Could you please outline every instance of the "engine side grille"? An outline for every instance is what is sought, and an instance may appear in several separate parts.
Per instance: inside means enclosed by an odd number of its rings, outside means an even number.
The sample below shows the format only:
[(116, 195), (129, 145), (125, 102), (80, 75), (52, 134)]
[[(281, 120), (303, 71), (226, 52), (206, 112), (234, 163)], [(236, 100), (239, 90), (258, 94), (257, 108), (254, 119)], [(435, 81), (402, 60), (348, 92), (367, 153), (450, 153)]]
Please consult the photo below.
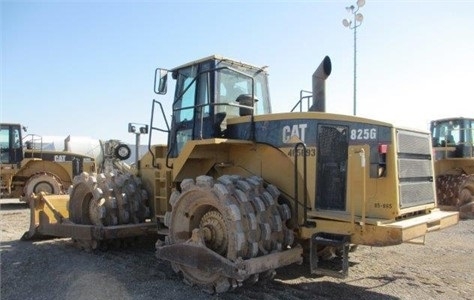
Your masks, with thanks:
[(431, 160), (416, 159), (398, 158), (398, 171), (400, 179), (405, 179), (423, 177), (431, 177), (433, 171), (432, 167)]
[(431, 149), (429, 139), (429, 135), (421, 133), (406, 131), (398, 130), (397, 139), (398, 137), (398, 152), (401, 153), (408, 154), (431, 155)]
[(400, 191), (401, 203), (401, 208), (414, 207), (412, 206), (434, 203), (434, 199), (433, 184), (432, 182), (408, 182), (404, 183), (401, 183), (399, 187)]
[(398, 167), (400, 203), (400, 208), (406, 208), (426, 204), (435, 203), (434, 173), (431, 158), (431, 151), (430, 138), (429, 134), (403, 130), (398, 130), (397, 133), (398, 146), (397, 150), (398, 160), (397, 159)]

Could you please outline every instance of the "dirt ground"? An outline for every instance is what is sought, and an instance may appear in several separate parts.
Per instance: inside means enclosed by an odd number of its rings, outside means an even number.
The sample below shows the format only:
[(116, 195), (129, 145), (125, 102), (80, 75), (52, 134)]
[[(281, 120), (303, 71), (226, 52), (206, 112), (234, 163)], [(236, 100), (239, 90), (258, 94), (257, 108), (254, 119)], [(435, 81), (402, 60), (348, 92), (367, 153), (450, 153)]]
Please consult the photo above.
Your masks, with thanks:
[(474, 220), (466, 220), (453, 227), (428, 234), (425, 245), (406, 244), (382, 248), (360, 247), (350, 255), (350, 269), (348, 279), (338, 279), (310, 275), (308, 264), (290, 266), (278, 270), (274, 281), (237, 289), (221, 295), (209, 295), (196, 288), (184, 284), (167, 263), (154, 258), (154, 238), (144, 239), (129, 248), (90, 253), (75, 248), (70, 239), (61, 239), (38, 241), (19, 241), (29, 225), (29, 210), (16, 200), (10, 201), (0, 200), (0, 227), (1, 283), (0, 300), (17, 299), (225, 299), (474, 299)]

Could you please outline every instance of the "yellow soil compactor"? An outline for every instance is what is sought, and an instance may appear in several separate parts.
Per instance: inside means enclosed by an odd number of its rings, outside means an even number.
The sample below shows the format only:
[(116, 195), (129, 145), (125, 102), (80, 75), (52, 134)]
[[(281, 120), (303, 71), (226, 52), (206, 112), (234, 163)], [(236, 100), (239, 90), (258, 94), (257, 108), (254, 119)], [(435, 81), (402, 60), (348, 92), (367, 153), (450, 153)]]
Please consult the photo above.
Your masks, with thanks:
[(152, 100), (149, 142), (157, 131), (168, 132), (168, 145), (149, 145), (149, 150), (130, 172), (117, 171), (100, 174), (83, 174), (75, 178), (68, 196), (39, 195), (31, 207), (32, 214), (31, 227), (24, 237), (53, 236), (70, 237), (84, 248), (94, 248), (123, 238), (156, 232), (160, 237), (156, 244), (156, 257), (169, 261), (175, 271), (182, 274), (185, 281), (212, 293), (220, 293), (247, 283), (272, 278), (276, 269), (294, 263), (308, 263), (308, 272), (343, 277), (348, 275), (349, 253), (358, 245), (381, 246), (395, 245), (421, 237), (430, 231), (444, 228), (458, 223), (458, 212), (439, 211), (437, 207), (430, 133), (395, 127), (391, 124), (359, 117), (325, 113), (325, 81), (331, 72), (331, 60), (326, 56), (313, 75), (313, 91), (300, 99), (299, 108), (308, 105), (308, 112), (272, 113), (266, 69), (215, 55), (185, 64), (170, 70), (156, 69), (155, 93), (165, 94), (169, 75), (176, 80), (170, 127), (161, 102)]

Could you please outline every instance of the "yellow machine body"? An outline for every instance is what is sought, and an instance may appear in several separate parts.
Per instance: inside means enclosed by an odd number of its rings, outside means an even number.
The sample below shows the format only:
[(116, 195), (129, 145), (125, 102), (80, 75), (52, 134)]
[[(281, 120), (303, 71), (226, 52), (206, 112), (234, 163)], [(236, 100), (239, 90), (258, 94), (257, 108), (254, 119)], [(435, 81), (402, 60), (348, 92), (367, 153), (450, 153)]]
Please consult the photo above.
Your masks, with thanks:
[[(394, 245), (423, 236), (429, 231), (443, 228), (457, 223), (458, 217), (456, 213), (438, 211), (432, 175), (433, 163), (430, 157), (430, 147), (429, 134), (397, 129), (390, 124), (359, 118), (325, 113), (307, 112), (307, 113), (273, 114), (269, 116), (255, 116), (254, 121), (258, 124), (280, 123), (289, 120), (293, 122), (313, 120), (325, 123), (364, 125), (367, 130), (382, 127), (389, 137), (384, 146), (383, 163), (370, 158), (378, 155), (378, 147), (371, 146), (363, 140), (348, 146), (346, 181), (347, 188), (342, 209), (323, 209), (318, 207), (317, 200), (318, 188), (321, 188), (316, 175), (318, 167), (318, 146), (306, 147), (306, 184), (305, 186), (304, 162), (301, 152), (295, 156), (295, 144), (301, 141), (301, 132), (289, 137), (290, 143), (279, 148), (263, 143), (242, 140), (218, 138), (188, 141), (178, 157), (169, 161), (174, 165), (172, 169), (166, 167), (167, 146), (157, 146), (152, 149), (154, 156), (149, 153), (142, 158), (140, 175), (150, 193), (154, 195), (154, 210), (158, 220), (163, 220), (166, 212), (170, 209), (168, 200), (172, 190), (184, 179), (206, 174), (216, 178), (226, 174), (238, 175), (246, 177), (256, 175), (277, 186), (292, 209), (293, 216), (298, 216), (297, 220), (293, 218), (290, 223), (298, 230), (298, 238), (309, 239), (314, 233), (323, 232), (350, 235), (352, 243), (376, 246)], [(399, 152), (398, 135), (400, 133), (409, 133), (408, 137), (422, 142), (425, 159), (419, 159), (419, 153), (411, 158), (403, 158), (407, 155)], [(249, 123), (251, 117), (240, 117), (227, 120), (227, 126)], [(400, 201), (403, 197), (402, 193), (411, 193), (409, 201), (416, 204), (403, 206)], [(410, 184), (422, 189), (425, 193), (413, 192)], [(427, 177), (421, 182), (410, 182), (414, 177)], [(418, 167), (428, 173), (418, 175), (416, 169), (409, 166)], [(277, 135), (283, 135), (287, 130), (282, 128)], [(298, 199), (295, 199), (295, 183), (298, 190)], [(305, 191), (307, 196), (305, 212), (304, 205)], [(157, 168), (153, 167), (154, 157)]]

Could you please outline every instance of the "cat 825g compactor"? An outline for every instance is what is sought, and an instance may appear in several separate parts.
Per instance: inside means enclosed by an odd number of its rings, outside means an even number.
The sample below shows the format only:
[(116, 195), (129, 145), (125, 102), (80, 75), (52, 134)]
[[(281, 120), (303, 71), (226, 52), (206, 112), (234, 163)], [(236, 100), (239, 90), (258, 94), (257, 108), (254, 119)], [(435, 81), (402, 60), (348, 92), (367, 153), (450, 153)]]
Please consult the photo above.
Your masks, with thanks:
[[(331, 71), (331, 61), (327, 56), (313, 75), (313, 91), (301, 100), (311, 99), (309, 112), (272, 113), (266, 69), (218, 56), (211, 56), (168, 70), (156, 69), (155, 93), (162, 94), (166, 92), (169, 73), (176, 80), (170, 128), (161, 102), (153, 100), (149, 138), (158, 130), (168, 133), (168, 145), (150, 145), (148, 153), (137, 163), (135, 176), (120, 174), (83, 174), (76, 179), (68, 198), (41, 195), (34, 209), (30, 237), (37, 234), (69, 236), (93, 247), (112, 239), (145, 233), (154, 225), (162, 236), (156, 244), (156, 256), (171, 263), (174, 270), (183, 275), (185, 282), (199, 286), (207, 291), (220, 293), (241, 285), (273, 277), (275, 269), (294, 263), (308, 263), (309, 272), (344, 277), (348, 271), (348, 252), (357, 245), (384, 246), (395, 245), (423, 236), (428, 232), (458, 223), (458, 213), (439, 211), (436, 203), (430, 133), (394, 127), (390, 124), (358, 117), (325, 113), (325, 81)], [(326, 260), (331, 258), (338, 264), (326, 265)]]

